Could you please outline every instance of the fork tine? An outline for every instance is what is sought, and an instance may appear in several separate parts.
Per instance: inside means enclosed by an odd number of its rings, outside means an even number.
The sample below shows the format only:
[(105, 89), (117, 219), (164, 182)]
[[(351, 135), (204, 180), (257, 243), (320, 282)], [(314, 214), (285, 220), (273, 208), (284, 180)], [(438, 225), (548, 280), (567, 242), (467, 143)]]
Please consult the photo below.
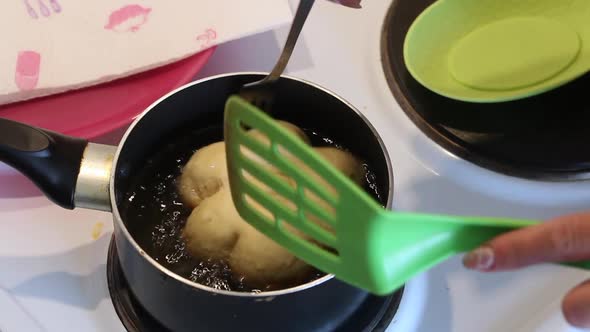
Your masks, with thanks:
[(266, 113), (270, 113), (272, 106), (274, 100), (272, 91), (269, 91), (267, 87), (252, 87), (240, 91), (240, 96), (247, 100), (248, 102)]

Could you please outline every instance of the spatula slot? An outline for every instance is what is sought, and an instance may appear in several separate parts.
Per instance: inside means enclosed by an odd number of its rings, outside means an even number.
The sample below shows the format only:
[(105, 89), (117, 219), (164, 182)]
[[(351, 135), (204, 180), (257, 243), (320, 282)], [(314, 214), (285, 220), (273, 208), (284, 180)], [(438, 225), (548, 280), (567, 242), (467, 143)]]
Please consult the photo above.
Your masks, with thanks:
[(273, 141), (271, 147), (273, 153), (277, 158), (277, 162), (281, 168), (287, 170), (287, 175), (295, 180), (299, 184), (304, 185), (307, 189), (311, 191), (318, 197), (330, 204), (336, 205), (338, 201), (338, 191), (318, 173), (313, 168), (314, 159), (302, 160), (294, 155), (285, 147)]
[(314, 208), (316, 214), (320, 214), (315, 218), (322, 218), (327, 224), (334, 225), (337, 219), (336, 216), (336, 211), (334, 207), (325, 200), (321, 198), (312, 191), (306, 188), (298, 187), (302, 189), (298, 191), (305, 202), (306, 206), (317, 205), (317, 208)]
[(264, 147), (268, 149), (270, 149), (271, 145), (271, 143), (267, 136), (257, 130), (251, 130), (247, 125), (242, 122), (241, 124), (242, 128), (245, 132), (245, 136), (246, 135), (262, 145)]
[[(276, 226), (283, 234), (288, 235), (293, 240), (308, 242), (313, 242), (321, 248), (327, 247), (336, 248), (336, 238), (330, 227), (319, 218), (308, 212), (301, 211), (295, 212), (295, 205), (281, 196), (268, 196), (269, 192), (263, 192), (262, 189), (253, 184), (244, 188), (246, 192), (242, 197), (247, 208), (260, 220), (271, 226)], [(250, 175), (244, 174), (244, 179)], [(270, 211), (275, 211), (275, 215)]]
[(257, 214), (259, 218), (270, 225), (274, 226), (276, 223), (276, 219), (274, 215), (270, 211), (259, 204), (250, 196), (246, 194), (247, 195), (243, 195), (243, 200), (244, 198), (245, 203), (253, 213)]
[[(295, 203), (291, 200), (280, 193), (272, 189), (262, 181), (261, 181), (245, 170), (241, 170), (245, 181), (250, 181), (251, 184), (256, 187), (263, 192), (270, 194), (282, 204), (284, 204), (284, 207), (290, 211), (294, 216), (297, 212), (297, 208)], [(281, 181), (278, 179), (270, 179), (274, 176), (272, 174), (268, 174), (269, 178), (265, 180), (271, 180), (267, 182), (277, 181)]]
[[(320, 228), (317, 228), (317, 232), (313, 238), (309, 236), (291, 224), (282, 220), (278, 224), (280, 231), (292, 240), (295, 241), (300, 245), (305, 246), (313, 250), (317, 253), (321, 253), (331, 259), (339, 259), (339, 254), (336, 248), (336, 240), (333, 235)], [(317, 225), (313, 225), (311, 226), (317, 227)]]
[(289, 180), (287, 177), (283, 176), (273, 167), (267, 163), (264, 163), (259, 155), (247, 149), (247, 154), (240, 151), (239, 159), (241, 159), (242, 171), (248, 173), (244, 175), (244, 181), (249, 181), (253, 184), (257, 185), (267, 192), (277, 193), (283, 196), (287, 199), (294, 200), (296, 197), (295, 187)]
[(330, 233), (330, 234), (334, 234), (335, 230), (332, 225), (325, 220), (310, 212), (310, 211), (305, 210), (301, 212), (303, 213), (303, 218), (305, 218), (306, 222), (312, 223), (318, 226), (322, 229)]
[[(274, 223), (276, 219), (277, 226), (284, 231), (288, 229), (296, 230), (295, 235), (302, 236), (306, 239), (310, 238), (321, 243), (326, 246), (335, 247), (336, 240), (333, 229), (325, 219), (318, 207), (298, 197), (291, 191), (291, 195), (298, 200), (297, 204), (292, 200), (271, 189), (265, 183), (260, 181), (250, 173), (242, 169), (240, 173), (241, 179), (244, 183), (243, 188), (248, 198), (246, 202), (252, 210), (256, 211), (258, 216), (264, 215), (266, 223)], [(273, 174), (267, 174), (264, 181), (276, 176)], [(281, 228), (281, 223), (286, 223), (289, 227)], [(313, 212), (320, 212), (319, 215)], [(300, 209), (296, 209), (299, 205)]]
[(327, 223), (333, 225), (336, 219), (335, 210), (333, 206), (323, 199), (313, 191), (302, 186), (300, 182), (296, 192), (295, 187), (298, 184), (295, 179), (284, 172), (279, 171), (258, 153), (241, 145), (239, 157), (242, 162), (242, 170), (245, 183), (254, 185), (264, 192), (277, 197), (294, 215), (297, 213), (296, 206), (301, 206), (313, 213)]
[(336, 237), (334, 233), (321, 226), (320, 223), (311, 220), (306, 217), (303, 211), (299, 216), (299, 224), (305, 226), (300, 228), (304, 232), (309, 235), (316, 241), (322, 245), (328, 247), (336, 247)]
[[(291, 230), (291, 233), (304, 239), (317, 241), (323, 245), (331, 247), (335, 246), (336, 240), (333, 228), (324, 220), (313, 213), (309, 212), (305, 204), (298, 204), (303, 209), (297, 210), (297, 204), (272, 190), (263, 188), (264, 184), (254, 180), (248, 184), (250, 190), (261, 193), (265, 197), (261, 200), (257, 200), (251, 196), (258, 197), (256, 192), (251, 195), (246, 195), (248, 198), (247, 202), (251, 208), (265, 214), (267, 223), (276, 223), (276, 226), (283, 231)], [(253, 177), (246, 172), (242, 171), (244, 180), (249, 181), (245, 179)], [(260, 186), (255, 183), (260, 183)]]

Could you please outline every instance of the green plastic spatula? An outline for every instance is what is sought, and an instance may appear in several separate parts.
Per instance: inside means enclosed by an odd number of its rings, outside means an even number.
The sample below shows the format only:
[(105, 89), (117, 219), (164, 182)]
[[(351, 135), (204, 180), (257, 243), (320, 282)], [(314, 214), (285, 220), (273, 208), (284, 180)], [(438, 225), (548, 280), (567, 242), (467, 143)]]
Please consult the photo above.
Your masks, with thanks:
[[(388, 294), (403, 285), (408, 279), (457, 253), (471, 250), (496, 235), (517, 228), (533, 225), (534, 221), (500, 218), (463, 217), (394, 212), (384, 209), (366, 193), (300, 139), (266, 114), (239, 97), (233, 96), (226, 102), (224, 131), (230, 187), (233, 200), (238, 212), (246, 221), (303, 260), (325, 272), (334, 274), (339, 279), (378, 295)], [(265, 141), (247, 133), (246, 128), (256, 129), (270, 139)], [(274, 166), (280, 173), (268, 171), (268, 164)], [(590, 262), (576, 265), (590, 269)], [(293, 227), (304, 234), (293, 232)]]
[(586, 73), (590, 68), (590, 0), (480, 0), (476, 1), (456, 0), (438, 0), (419, 15), (409, 29), (404, 42), (404, 59), (406, 66), (413, 77), (427, 88), (446, 97), (469, 102), (502, 102), (536, 95), (560, 86)]

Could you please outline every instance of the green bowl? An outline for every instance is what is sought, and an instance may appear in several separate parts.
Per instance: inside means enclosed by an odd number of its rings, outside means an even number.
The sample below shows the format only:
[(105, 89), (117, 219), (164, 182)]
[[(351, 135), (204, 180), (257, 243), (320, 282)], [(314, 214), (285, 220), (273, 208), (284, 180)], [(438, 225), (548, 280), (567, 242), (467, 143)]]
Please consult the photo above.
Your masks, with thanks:
[(587, 46), (590, 42), (590, 1), (586, 0), (439, 0), (422, 12), (409, 28), (404, 44), (404, 57), (406, 66), (413, 77), (424, 86), (434, 92), (449, 98), (470, 102), (501, 102), (524, 98), (545, 92), (560, 86), (585, 74), (590, 66), (590, 54)]

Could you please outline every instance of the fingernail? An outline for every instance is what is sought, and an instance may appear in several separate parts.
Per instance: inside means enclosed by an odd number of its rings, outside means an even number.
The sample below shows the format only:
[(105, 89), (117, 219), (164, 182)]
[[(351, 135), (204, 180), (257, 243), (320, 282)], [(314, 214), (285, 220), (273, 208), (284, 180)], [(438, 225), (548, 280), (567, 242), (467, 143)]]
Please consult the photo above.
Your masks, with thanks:
[(494, 262), (494, 253), (492, 249), (488, 247), (481, 247), (465, 255), (463, 259), (463, 263), (466, 267), (470, 269), (481, 270), (487, 270), (493, 266)]

